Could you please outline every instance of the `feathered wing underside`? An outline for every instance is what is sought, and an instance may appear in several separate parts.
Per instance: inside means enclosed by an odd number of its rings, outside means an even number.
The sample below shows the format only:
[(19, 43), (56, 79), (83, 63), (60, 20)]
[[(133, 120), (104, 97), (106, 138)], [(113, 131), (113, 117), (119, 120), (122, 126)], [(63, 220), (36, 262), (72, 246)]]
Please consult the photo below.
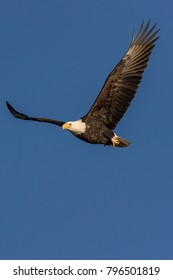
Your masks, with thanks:
[(149, 60), (150, 55), (155, 45), (154, 44), (158, 38), (156, 35), (159, 30), (154, 31), (156, 24), (149, 30), (150, 20), (144, 28), (144, 21), (143, 21), (138, 33), (135, 37), (134, 33), (128, 50), (124, 56), (121, 60), (113, 70), (108, 77), (99, 94), (87, 115), (84, 116), (84, 119), (95, 117), (98, 117), (109, 129), (114, 129), (115, 127), (126, 111), (135, 95), (136, 92), (142, 77), (143, 72), (146, 67)]
[(31, 117), (28, 116), (15, 110), (7, 101), (6, 103), (8, 108), (12, 115), (17, 118), (25, 120), (29, 120), (33, 121), (44, 122), (54, 124), (60, 126), (62, 126), (65, 122), (49, 119), (45, 118), (41, 118)]

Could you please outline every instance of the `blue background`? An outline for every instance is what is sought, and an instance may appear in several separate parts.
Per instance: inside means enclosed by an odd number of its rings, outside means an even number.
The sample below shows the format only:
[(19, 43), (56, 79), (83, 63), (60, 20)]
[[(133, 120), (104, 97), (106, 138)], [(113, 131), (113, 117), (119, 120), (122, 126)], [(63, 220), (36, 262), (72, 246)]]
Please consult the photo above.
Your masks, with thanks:
[[(173, 140), (172, 115), (173, 92), (172, 88), (173, 42), (173, 1), (111, 0), (88, 1), (74, 0), (45, 1), (41, 0), (21, 0), (13, 1), (8, 0), (0, 2), (0, 74), (1, 78), (0, 89), (0, 143), (0, 259), (173, 259), (173, 213), (172, 144)], [(129, 45), (133, 29), (137, 31), (143, 19), (147, 22), (150, 17), (153, 25), (156, 21), (160, 29), (160, 38), (152, 54), (150, 61), (137, 94), (128, 111), (116, 128), (116, 133), (133, 143), (126, 149), (121, 149), (87, 144), (74, 137), (70, 133), (52, 125), (21, 121), (12, 117), (5, 104), (6, 99), (19, 111), (34, 116), (47, 117), (66, 121), (78, 119), (87, 112), (95, 99), (109, 73), (124, 54)]]

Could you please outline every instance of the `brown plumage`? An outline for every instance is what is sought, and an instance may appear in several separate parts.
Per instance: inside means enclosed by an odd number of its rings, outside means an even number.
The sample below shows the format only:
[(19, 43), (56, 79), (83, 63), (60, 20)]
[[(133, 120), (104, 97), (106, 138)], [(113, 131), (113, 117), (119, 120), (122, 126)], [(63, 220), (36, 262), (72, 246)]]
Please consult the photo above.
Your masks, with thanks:
[(43, 118), (37, 118), (29, 117), (14, 110), (14, 108), (7, 102), (8, 108), (15, 117), (27, 120), (32, 120), (42, 122), (47, 122), (62, 126), (62, 128), (67, 129), (77, 137), (89, 143), (109, 145), (123, 147), (128, 146), (129, 142), (119, 137), (112, 131), (115, 127), (126, 111), (135, 95), (141, 80), (144, 70), (147, 66), (151, 53), (157, 39), (156, 35), (159, 30), (154, 31), (156, 24), (149, 30), (150, 20), (145, 27), (143, 21), (136, 37), (133, 33), (133, 35), (129, 48), (124, 56), (110, 74), (106, 80), (98, 96), (87, 114), (79, 120), (65, 123), (60, 121), (51, 120)]
[(155, 38), (155, 37), (159, 30), (152, 33), (156, 25), (156, 24), (148, 31), (150, 20), (144, 29), (144, 20), (136, 37), (133, 35), (131, 43), (128, 50), (124, 56), (121, 60), (113, 70), (108, 77), (99, 94), (86, 117), (89, 118), (93, 115), (97, 115), (109, 129), (114, 129), (115, 127), (126, 111), (131, 102), (134, 97), (137, 90), (142, 77), (143, 72), (147, 65), (151, 52), (155, 45), (154, 44), (159, 37)]

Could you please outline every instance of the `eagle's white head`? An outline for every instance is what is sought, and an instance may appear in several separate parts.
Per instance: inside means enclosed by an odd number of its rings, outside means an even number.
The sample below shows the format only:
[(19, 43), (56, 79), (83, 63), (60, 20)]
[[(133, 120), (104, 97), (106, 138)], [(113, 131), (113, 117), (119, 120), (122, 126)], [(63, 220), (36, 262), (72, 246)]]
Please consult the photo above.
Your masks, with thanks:
[(73, 133), (76, 134), (80, 134), (85, 133), (86, 129), (86, 124), (81, 120), (83, 119), (78, 119), (80, 120), (73, 121), (69, 121), (63, 124), (62, 129), (64, 129), (68, 130)]

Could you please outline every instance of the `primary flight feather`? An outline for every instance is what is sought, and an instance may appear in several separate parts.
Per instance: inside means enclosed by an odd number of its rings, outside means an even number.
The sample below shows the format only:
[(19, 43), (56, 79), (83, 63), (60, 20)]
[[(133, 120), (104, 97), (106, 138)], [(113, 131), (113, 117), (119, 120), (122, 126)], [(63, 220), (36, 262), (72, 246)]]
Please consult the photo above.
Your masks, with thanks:
[(102, 144), (112, 146), (125, 147), (129, 146), (129, 142), (116, 135), (113, 131), (119, 121), (125, 113), (134, 97), (140, 83), (144, 70), (147, 66), (152, 50), (158, 37), (156, 37), (159, 30), (155, 30), (156, 24), (149, 29), (150, 20), (146, 26), (144, 26), (144, 20), (136, 36), (133, 34), (130, 45), (126, 53), (117, 65), (108, 76), (100, 92), (92, 106), (87, 114), (78, 120), (65, 122), (43, 118), (30, 117), (17, 111), (6, 101), (8, 108), (14, 117), (25, 120), (30, 120), (35, 121), (52, 123), (70, 131), (74, 135), (84, 141), (94, 144)]

